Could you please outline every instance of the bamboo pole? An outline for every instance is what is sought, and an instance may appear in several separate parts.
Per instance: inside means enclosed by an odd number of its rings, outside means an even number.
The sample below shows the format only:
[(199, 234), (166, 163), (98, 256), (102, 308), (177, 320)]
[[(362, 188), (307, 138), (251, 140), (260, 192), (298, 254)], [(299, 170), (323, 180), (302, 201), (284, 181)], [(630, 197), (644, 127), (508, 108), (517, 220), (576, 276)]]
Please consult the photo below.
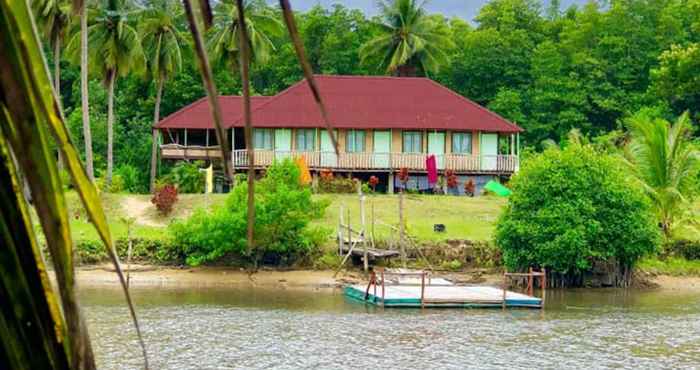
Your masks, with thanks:
[(399, 196), (399, 241), (403, 268), (407, 268), (406, 257), (405, 241), (404, 239), (405, 235), (404, 210), (404, 199), (405, 183), (404, 186), (400, 191)]
[(367, 273), (368, 271), (368, 248), (367, 241), (365, 236), (366, 232), (365, 215), (365, 197), (361, 189), (361, 185), (358, 181), (358, 193), (360, 200), (361, 224), (361, 230), (360, 237), (362, 240), (364, 248), (363, 255), (363, 260), (364, 258), (363, 264), (364, 272)]

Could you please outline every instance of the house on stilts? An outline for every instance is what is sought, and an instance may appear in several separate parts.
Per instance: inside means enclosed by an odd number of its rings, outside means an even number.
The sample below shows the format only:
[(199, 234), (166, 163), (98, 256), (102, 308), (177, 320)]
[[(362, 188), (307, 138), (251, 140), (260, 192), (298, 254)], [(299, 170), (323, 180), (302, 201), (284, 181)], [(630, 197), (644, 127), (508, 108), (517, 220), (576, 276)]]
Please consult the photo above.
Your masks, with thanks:
[[(242, 98), (238, 96), (219, 96), (224, 122), (231, 145), (233, 166), (236, 172), (246, 171), (248, 163), (246, 146), (254, 145), (256, 169), (262, 170), (277, 159), (304, 157), (314, 177), (323, 170), (367, 180), (372, 174), (380, 179), (378, 190), (392, 192), (400, 184), (396, 173), (403, 168), (408, 169), (410, 176), (407, 188), (427, 190), (426, 157), (434, 154), (439, 172), (453, 171), (461, 182), (472, 179), (478, 189), (493, 177), (509, 177), (519, 169), (519, 136), (522, 128), (430, 79), (375, 76), (336, 76), (318, 75), (316, 79), (337, 135), (340, 153), (336, 154), (306, 80), (302, 80), (276, 95), (267, 97), (252, 97), (253, 143), (245, 143), (242, 112)], [(207, 100), (203, 98), (164, 118), (154, 128), (159, 135), (161, 160), (209, 160), (221, 167), (221, 157)], [(226, 188), (221, 182), (216, 188), (223, 192)]]

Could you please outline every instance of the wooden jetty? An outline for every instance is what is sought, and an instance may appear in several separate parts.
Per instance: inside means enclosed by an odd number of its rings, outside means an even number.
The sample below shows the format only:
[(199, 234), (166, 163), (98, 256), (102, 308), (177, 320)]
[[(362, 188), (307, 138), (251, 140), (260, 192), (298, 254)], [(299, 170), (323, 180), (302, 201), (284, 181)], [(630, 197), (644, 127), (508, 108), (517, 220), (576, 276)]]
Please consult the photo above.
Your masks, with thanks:
[(546, 293), (543, 287), (542, 292), (542, 298), (533, 295), (535, 278), (540, 278), (541, 287), (546, 286), (546, 277), (545, 272), (513, 273), (507, 273), (503, 275), (506, 281), (510, 278), (527, 278), (527, 294), (509, 291), (505, 288), (500, 288), (485, 286), (456, 285), (444, 279), (431, 277), (427, 272), (391, 272), (378, 268), (377, 273), (373, 272), (367, 285), (358, 284), (345, 287), (344, 294), (350, 298), (374, 305), (385, 307), (419, 307), (423, 308), (434, 307), (456, 308), (461, 307), (484, 308), (512, 308), (516, 307), (531, 308), (544, 308)]

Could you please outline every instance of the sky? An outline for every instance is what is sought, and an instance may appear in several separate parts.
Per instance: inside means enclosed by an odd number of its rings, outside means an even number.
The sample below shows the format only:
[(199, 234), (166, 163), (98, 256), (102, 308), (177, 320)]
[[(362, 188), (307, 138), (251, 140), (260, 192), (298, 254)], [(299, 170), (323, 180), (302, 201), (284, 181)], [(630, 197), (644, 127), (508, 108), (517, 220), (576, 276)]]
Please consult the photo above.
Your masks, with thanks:
[[(426, 6), (427, 10), (432, 13), (441, 13), (449, 17), (456, 16), (460, 17), (468, 21), (472, 22), (481, 7), (489, 1), (487, 0), (429, 0)], [(293, 8), (304, 11), (318, 4), (324, 7), (328, 7), (334, 4), (341, 4), (349, 8), (355, 8), (363, 10), (367, 14), (372, 15), (376, 14), (376, 0), (290, 0)], [(583, 4), (589, 0), (562, 0), (562, 10), (573, 4)], [(544, 0), (545, 7), (549, 0)]]

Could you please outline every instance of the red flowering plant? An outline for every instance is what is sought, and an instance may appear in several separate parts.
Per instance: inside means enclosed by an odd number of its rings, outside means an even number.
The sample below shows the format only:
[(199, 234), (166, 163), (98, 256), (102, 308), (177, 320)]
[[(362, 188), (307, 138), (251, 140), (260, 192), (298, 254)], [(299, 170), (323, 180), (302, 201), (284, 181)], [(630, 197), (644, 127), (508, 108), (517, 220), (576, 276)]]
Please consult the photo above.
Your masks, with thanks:
[(373, 175), (369, 178), (368, 183), (370, 187), (371, 187), (373, 192), (376, 192), (376, 187), (379, 183), (379, 178)]
[(178, 191), (176, 186), (171, 184), (164, 184), (166, 185), (158, 186), (156, 190), (151, 201), (154, 204), (161, 215), (168, 215), (172, 210), (174, 205), (177, 201), (178, 197)]
[(464, 188), (466, 195), (473, 197), (475, 194), (475, 185), (473, 180), (471, 179), (470, 179), (464, 184)]
[(458, 184), (458, 179), (453, 170), (448, 170), (445, 175), (447, 179), (447, 184), (448, 188), (453, 189), (457, 188)]
[(409, 179), (408, 169), (404, 167), (400, 169), (398, 176), (400, 183), (401, 181), (403, 191), (407, 190), (406, 189), (406, 185)]

